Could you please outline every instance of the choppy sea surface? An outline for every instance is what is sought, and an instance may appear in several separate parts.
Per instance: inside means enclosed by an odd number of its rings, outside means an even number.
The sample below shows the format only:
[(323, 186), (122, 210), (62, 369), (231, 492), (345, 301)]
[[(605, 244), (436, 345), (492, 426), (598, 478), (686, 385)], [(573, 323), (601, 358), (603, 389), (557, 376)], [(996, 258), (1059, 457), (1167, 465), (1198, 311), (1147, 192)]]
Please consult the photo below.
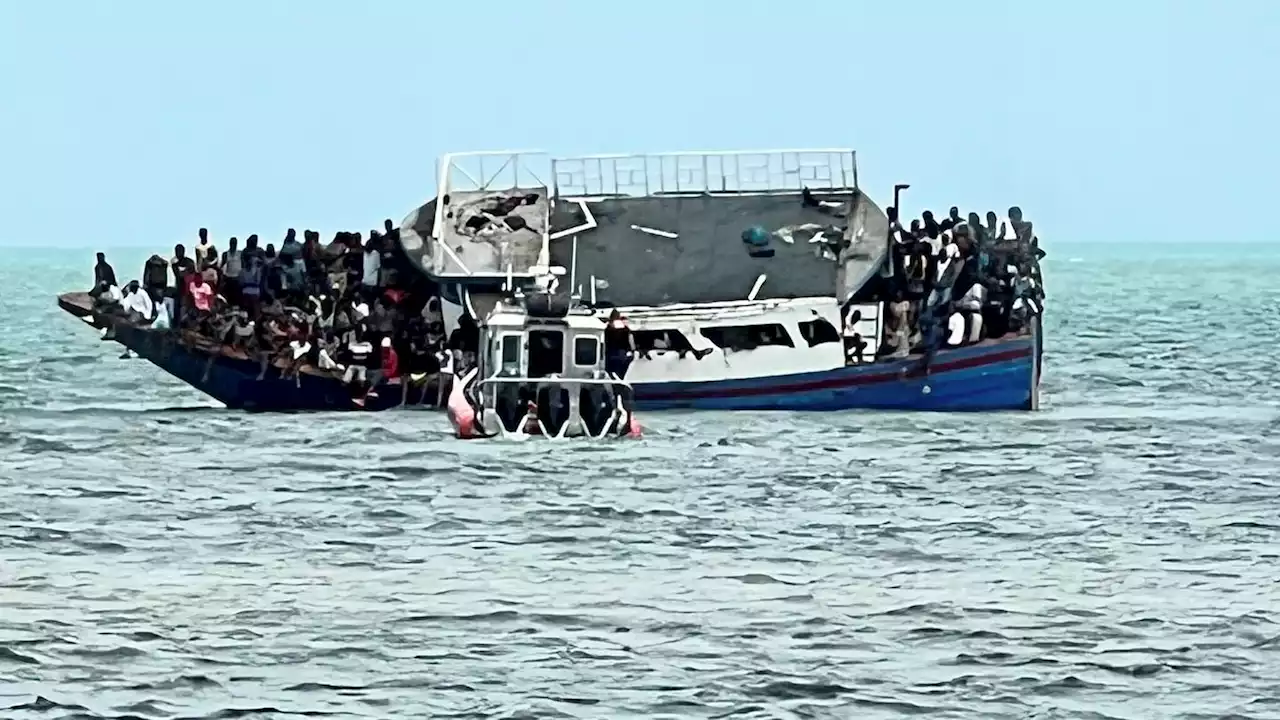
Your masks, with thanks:
[[(1050, 244), (1044, 410), (1033, 414), (654, 414), (642, 442), (568, 445), (455, 443), (442, 416), (427, 412), (276, 416), (229, 412), (141, 360), (118, 360), (119, 348), (55, 307), (56, 292), (88, 288), (91, 251), (0, 250), (0, 717), (12, 720), (67, 718), (1098, 718), (1280, 718), (1280, 388), (1275, 367), (1280, 323), (1280, 253), (1264, 246), (1178, 247)], [(111, 252), (118, 274), (132, 277), (148, 252)]]

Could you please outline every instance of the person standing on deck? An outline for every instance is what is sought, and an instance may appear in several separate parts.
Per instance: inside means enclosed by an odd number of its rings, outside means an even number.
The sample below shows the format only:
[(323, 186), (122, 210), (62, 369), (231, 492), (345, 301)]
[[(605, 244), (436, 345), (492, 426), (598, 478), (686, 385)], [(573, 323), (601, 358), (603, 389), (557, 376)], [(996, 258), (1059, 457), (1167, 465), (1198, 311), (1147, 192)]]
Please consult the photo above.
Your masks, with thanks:
[(385, 381), (399, 380), (401, 376), (399, 355), (394, 348), (391, 337), (383, 337), (380, 341), (380, 356), (379, 369), (371, 374), (370, 385), (372, 390), (378, 384)]
[(241, 253), (238, 248), (238, 241), (237, 237), (231, 237), (228, 242), (228, 250), (222, 254), (220, 265), (222, 281), (221, 293), (230, 305), (239, 305), (240, 299), (239, 289), (240, 285), (240, 278), (243, 266)]
[(103, 287), (114, 287), (118, 286), (117, 279), (113, 267), (106, 261), (105, 253), (99, 252), (95, 255), (97, 260), (94, 270), (94, 288), (89, 295), (94, 295)]
[(894, 293), (892, 301), (888, 305), (887, 309), (892, 322), (885, 324), (885, 340), (880, 347), (882, 356), (889, 358), (902, 358), (909, 355), (913, 321), (913, 305), (907, 298), (904, 291), (900, 289)]
[(937, 241), (941, 232), (941, 228), (931, 211), (924, 211), (922, 215), (924, 235), (931, 241)]
[[(356, 382), (363, 386), (367, 383), (369, 373), (369, 367), (372, 363), (371, 355), (373, 351), (371, 344), (367, 342), (362, 325), (358, 325), (347, 333), (345, 356), (346, 369), (343, 375), (343, 383), (351, 387)], [(368, 388), (365, 393), (358, 396), (353, 396), (353, 402), (358, 406), (363, 407)]]
[(276, 298), (280, 298), (283, 294), (283, 287), (280, 260), (273, 245), (268, 242), (263, 256), (264, 262), (264, 279), (263, 284), (264, 292)]
[(174, 254), (169, 263), (174, 279), (174, 286), (169, 295), (173, 309), (172, 315), (176, 326), (181, 328), (184, 318), (184, 311), (186, 303), (188, 277), (195, 272), (195, 265), (191, 258), (186, 255), (184, 245), (180, 243), (175, 245)]
[(158, 300), (164, 296), (168, 286), (168, 277), (169, 273), (167, 261), (159, 255), (153, 254), (144, 265), (142, 285), (152, 293), (153, 300)]
[(352, 309), (362, 320), (366, 330), (366, 336), (371, 345), (376, 348), (381, 346), (381, 340), (385, 337), (392, 337), (394, 333), (393, 316), (386, 298), (380, 297), (369, 303), (361, 301)]
[(606, 372), (619, 378), (624, 378), (636, 351), (636, 345), (634, 337), (625, 319), (618, 310), (614, 309), (610, 313), (604, 335), (605, 344)]
[(180, 288), (187, 274), (195, 271), (195, 264), (191, 258), (186, 255), (184, 245), (180, 243), (175, 245), (174, 250), (174, 255), (170, 260), (169, 264), (173, 275), (175, 285)]
[[(201, 317), (202, 313), (195, 312), (199, 309), (194, 305), (197, 294), (195, 287), (205, 282), (203, 275), (195, 269), (194, 265), (191, 265), (189, 270), (183, 278), (179, 287), (181, 312), (178, 324), (180, 328), (186, 328), (195, 324)], [(209, 298), (212, 298), (212, 287), (206, 285), (209, 290)]]
[(216, 265), (218, 257), (216, 249), (210, 241), (208, 237), (208, 232), (206, 228), (200, 228), (198, 232), (199, 241), (194, 250), (196, 266), (201, 270), (212, 265)]
[(381, 259), (381, 236), (372, 230), (365, 246), (362, 259), (362, 283), (366, 298), (370, 298), (374, 296), (380, 283)]
[(331, 291), (323, 255), (323, 250), (319, 240), (319, 234), (311, 230), (305, 230), (301, 259), (309, 290), (327, 293)]
[(449, 348), (454, 354), (455, 367), (458, 373), (463, 373), (476, 365), (480, 336), (479, 327), (475, 320), (468, 312), (464, 311), (458, 318), (457, 326), (449, 338)]
[(245, 246), (241, 253), (242, 267), (248, 267), (251, 258), (263, 259), (264, 255), (264, 251), (260, 246), (258, 234), (251, 234), (246, 240)]
[(1024, 272), (1038, 285), (1042, 284), (1039, 264), (1045, 255), (1044, 251), (1039, 248), (1038, 241), (1035, 236), (1032, 223), (1024, 220), (1021, 209), (1017, 206), (1009, 207), (1008, 214), (1009, 224), (1016, 241), (1016, 246), (1014, 265), (1025, 266)]
[(265, 272), (265, 266), (261, 251), (258, 247), (258, 237), (255, 233), (247, 238), (245, 247), (241, 254), (241, 272), (239, 278), (239, 292), (242, 306), (247, 312), (251, 320), (256, 320), (259, 312)]
[(293, 254), (281, 254), (278, 272), (282, 294), (287, 298), (292, 305), (301, 305), (306, 297), (306, 276), (302, 261)]
[(279, 253), (282, 262), (285, 257), (291, 257), (301, 259), (303, 251), (303, 246), (297, 239), (296, 230), (292, 228), (288, 228), (286, 233), (286, 237), (282, 243)]
[(360, 288), (363, 272), (363, 253), (361, 247), (362, 242), (360, 233), (345, 233), (344, 238), (346, 249), (342, 256), (342, 267), (345, 268), (346, 275), (345, 288), (357, 290)]

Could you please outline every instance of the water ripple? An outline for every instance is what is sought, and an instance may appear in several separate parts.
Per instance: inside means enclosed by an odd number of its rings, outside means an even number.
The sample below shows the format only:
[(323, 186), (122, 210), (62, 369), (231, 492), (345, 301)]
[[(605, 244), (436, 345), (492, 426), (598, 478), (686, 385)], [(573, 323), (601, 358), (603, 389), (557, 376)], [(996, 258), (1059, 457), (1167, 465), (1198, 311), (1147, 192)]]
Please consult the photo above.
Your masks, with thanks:
[[(586, 445), (456, 443), (439, 415), (423, 412), (274, 417), (225, 412), (144, 363), (123, 360), (44, 296), (77, 283), (79, 269), (23, 255), (0, 267), (21, 267), (0, 350), (0, 716), (7, 718), (734, 718), (1266, 718), (1280, 713), (1273, 682), (1280, 674), (1280, 594), (1273, 579), (1280, 538), (1275, 509), (1280, 394), (1269, 353), (1253, 352), (1249, 339), (1280, 334), (1280, 318), (1261, 313), (1246, 338), (1222, 324), (1210, 349), (1187, 336), (1187, 328), (1210, 328), (1238, 306), (1276, 307), (1280, 297), (1267, 272), (1244, 273), (1224, 259), (1142, 258), (1139, 268), (1097, 248), (1070, 251), (1084, 262), (1046, 265), (1053, 288), (1045, 411), (1032, 415), (655, 415), (642, 442)], [(1206, 291), (1194, 302), (1184, 296), (1187, 263), (1195, 263)]]

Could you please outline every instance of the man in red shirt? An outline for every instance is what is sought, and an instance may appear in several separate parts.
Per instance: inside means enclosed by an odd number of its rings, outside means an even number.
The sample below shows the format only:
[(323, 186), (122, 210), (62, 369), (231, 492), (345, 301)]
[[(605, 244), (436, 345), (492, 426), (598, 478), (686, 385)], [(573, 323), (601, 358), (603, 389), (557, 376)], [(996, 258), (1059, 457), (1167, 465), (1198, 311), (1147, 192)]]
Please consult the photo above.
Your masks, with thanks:
[(392, 346), (392, 342), (390, 337), (383, 337), (381, 341), (381, 378), (387, 380), (395, 380), (400, 377), (399, 366), (399, 359), (398, 354)]
[(398, 383), (400, 376), (399, 359), (398, 354), (392, 346), (391, 337), (383, 337), (381, 341), (380, 356), (380, 369), (370, 374), (369, 381), (369, 388), (365, 396), (354, 401), (358, 407), (363, 407), (368, 398), (379, 397), (376, 388), (381, 382), (386, 381)]

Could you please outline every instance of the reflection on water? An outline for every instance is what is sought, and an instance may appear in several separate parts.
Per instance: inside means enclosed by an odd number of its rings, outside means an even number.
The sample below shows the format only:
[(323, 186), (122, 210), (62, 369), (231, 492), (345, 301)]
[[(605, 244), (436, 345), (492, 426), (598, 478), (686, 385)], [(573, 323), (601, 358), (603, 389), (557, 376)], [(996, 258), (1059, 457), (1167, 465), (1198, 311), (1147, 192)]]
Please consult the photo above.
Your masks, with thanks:
[[(11, 718), (455, 717), (1012, 718), (1276, 717), (1274, 678), (1280, 677), (1280, 594), (1274, 581), (1280, 534), (1275, 508), (1280, 396), (1271, 363), (1225, 311), (1280, 306), (1280, 289), (1218, 261), (1169, 258), (1133, 267), (1086, 246), (1069, 249), (1084, 262), (1047, 264), (1051, 314), (1044, 411), (1034, 415), (650, 415), (644, 441), (593, 445), (458, 443), (441, 415), (427, 413), (267, 416), (225, 412), (140, 361), (126, 361), (39, 295), (83, 285), (84, 265), (4, 257), (10, 294), (0, 333), (0, 716)], [(1188, 264), (1208, 274), (1199, 299), (1183, 296)], [(1276, 337), (1276, 314), (1258, 313), (1250, 332)], [(1215, 337), (1204, 350), (1188, 326)]]

